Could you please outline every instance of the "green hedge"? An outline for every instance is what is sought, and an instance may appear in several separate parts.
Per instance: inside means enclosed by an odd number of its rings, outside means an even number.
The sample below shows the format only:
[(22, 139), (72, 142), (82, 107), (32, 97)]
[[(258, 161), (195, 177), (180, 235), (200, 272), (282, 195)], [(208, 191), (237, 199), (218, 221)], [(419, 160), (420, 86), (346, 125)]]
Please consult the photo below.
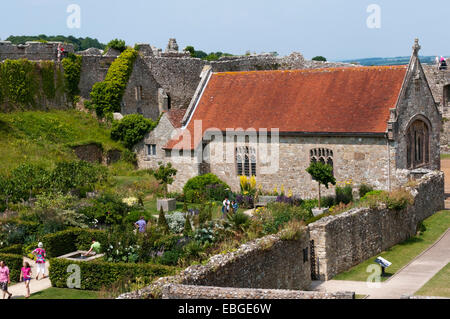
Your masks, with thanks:
[(5, 254), (11, 254), (18, 255), (22, 255), (23, 244), (16, 244), (11, 246), (3, 248), (0, 249), (0, 253)]
[(73, 228), (52, 234), (46, 235), (42, 239), (48, 258), (52, 258), (57, 257), (79, 250), (85, 250), (89, 249), (93, 237), (102, 244), (102, 243), (106, 242), (106, 232), (97, 230), (92, 230)]
[(20, 273), (23, 263), (23, 258), (21, 255), (9, 254), (0, 253), (0, 260), (4, 261), (8, 267), (10, 271), (10, 277), (11, 281), (18, 282), (20, 278)]
[(67, 280), (70, 275), (67, 271), (69, 265), (76, 264), (80, 266), (81, 272), (81, 290), (99, 290), (105, 287), (109, 287), (120, 280), (128, 278), (132, 280), (140, 277), (146, 284), (150, 284), (151, 281), (157, 278), (175, 274), (176, 268), (168, 266), (153, 264), (110, 263), (102, 261), (82, 262), (76, 262), (64, 259), (52, 259), (50, 262), (50, 280), (53, 287), (63, 288), (67, 288)]

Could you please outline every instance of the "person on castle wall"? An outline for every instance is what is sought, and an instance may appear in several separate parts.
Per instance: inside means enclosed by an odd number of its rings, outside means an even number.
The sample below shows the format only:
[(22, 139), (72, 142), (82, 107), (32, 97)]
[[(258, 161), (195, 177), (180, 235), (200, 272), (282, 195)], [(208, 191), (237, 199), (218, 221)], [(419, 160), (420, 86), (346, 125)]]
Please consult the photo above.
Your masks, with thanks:
[(444, 57), (441, 56), (440, 64), (439, 66), (439, 70), (447, 70), (447, 63)]

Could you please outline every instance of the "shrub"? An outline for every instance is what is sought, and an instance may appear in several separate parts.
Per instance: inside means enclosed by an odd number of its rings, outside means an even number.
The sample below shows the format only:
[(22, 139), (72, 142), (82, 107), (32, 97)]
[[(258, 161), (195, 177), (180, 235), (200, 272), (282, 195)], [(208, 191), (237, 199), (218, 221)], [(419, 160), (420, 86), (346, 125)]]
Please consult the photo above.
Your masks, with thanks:
[(368, 193), (372, 191), (373, 191), (373, 187), (369, 185), (365, 184), (361, 184), (359, 187), (359, 193), (360, 199), (362, 198)]
[(0, 253), (3, 254), (7, 254), (22, 255), (23, 245), (23, 244), (19, 243), (21, 244), (16, 244), (8, 247), (0, 248)]
[(325, 207), (331, 207), (335, 204), (336, 200), (334, 196), (326, 196), (321, 199), (322, 205)]
[(157, 124), (158, 123), (146, 118), (140, 114), (130, 114), (125, 116), (120, 120), (112, 122), (111, 138), (114, 140), (123, 142), (123, 143), (128, 149), (132, 149), (132, 147), (143, 139), (145, 135), (156, 127)]
[(18, 282), (19, 282), (20, 276), (20, 270), (23, 264), (23, 258), (21, 254), (19, 255), (14, 254), (0, 253), (0, 260), (5, 262), (6, 266), (8, 266), (8, 267), (10, 271), (10, 277), (11, 281)]
[(414, 199), (410, 192), (404, 189), (398, 189), (389, 193), (389, 195), (386, 204), (388, 208), (394, 210), (399, 211), (405, 209), (408, 205), (412, 205), (414, 203)]
[(223, 184), (209, 184), (211, 185), (206, 185), (206, 199), (211, 200), (218, 201), (222, 201), (225, 197), (229, 196), (229, 192), (230, 192), (227, 186)]
[(292, 220), (296, 220), (300, 221), (309, 219), (313, 215), (303, 207), (292, 206), (287, 204), (281, 203), (269, 203), (266, 211), (260, 218), (262, 219), (264, 232), (266, 234), (273, 234), (278, 232), (282, 226)]
[(227, 217), (228, 220), (231, 224), (234, 230), (240, 230), (244, 231), (249, 226), (250, 222), (250, 217), (244, 213), (242, 212), (237, 212), (233, 214), (228, 214)]
[(304, 227), (305, 223), (302, 221), (294, 220), (290, 220), (283, 228), (280, 234), (280, 239), (287, 241), (292, 241), (299, 240), (305, 229)]
[(295, 196), (291, 196), (279, 195), (277, 198), (276, 202), (280, 203), (284, 203), (295, 206), (301, 206), (303, 202), (303, 200), (299, 197)]
[[(222, 185), (225, 189), (229, 189), (229, 187), (226, 183), (221, 180), (214, 174), (210, 173), (199, 176), (193, 177), (187, 181), (183, 188), (183, 192), (188, 202), (194, 202), (199, 203), (202, 197), (208, 196), (208, 192), (207, 187), (209, 185)], [(212, 198), (207, 198), (210, 200), (215, 200)]]
[(128, 81), (133, 69), (133, 65), (138, 55), (136, 50), (129, 48), (124, 51), (111, 65), (103, 82), (99, 82), (94, 85), (90, 94), (92, 105), (99, 117), (103, 117), (108, 113), (116, 112), (120, 111), (122, 98), (126, 88)]
[(339, 204), (341, 203), (348, 204), (353, 201), (352, 185), (347, 185), (343, 187), (336, 187), (335, 191), (336, 195), (335, 203)]
[(246, 208), (250, 209), (254, 207), (254, 196), (248, 195), (237, 194), (235, 199), (239, 207)]
[(99, 290), (103, 287), (108, 287), (125, 278), (129, 278), (135, 281), (139, 278), (144, 281), (147, 285), (156, 278), (167, 276), (175, 274), (176, 268), (162, 265), (152, 264), (114, 263), (101, 261), (85, 262), (76, 262), (64, 259), (52, 259), (50, 262), (50, 280), (53, 287), (62, 288), (67, 288), (67, 281), (71, 273), (66, 271), (71, 264), (79, 265), (81, 272), (81, 290)]
[(377, 208), (380, 204), (381, 203), (386, 203), (389, 195), (387, 192), (380, 190), (375, 190), (367, 193), (366, 194), (362, 199), (361, 197), (360, 204), (362, 206), (366, 206), (372, 209)]
[(131, 224), (130, 228), (126, 227), (125, 228), (119, 227), (113, 227), (108, 233), (106, 241), (104, 244), (103, 250), (105, 254), (106, 261), (111, 262), (115, 262), (136, 263), (139, 258), (139, 251), (140, 247), (137, 244), (137, 235), (131, 229)]
[(316, 199), (309, 199), (311, 200), (306, 200), (302, 202), (301, 207), (307, 211), (312, 214), (312, 209), (318, 206), (318, 200)]
[(183, 213), (179, 212), (174, 212), (170, 214), (167, 214), (165, 217), (171, 232), (177, 234), (182, 233), (185, 227), (186, 219)]

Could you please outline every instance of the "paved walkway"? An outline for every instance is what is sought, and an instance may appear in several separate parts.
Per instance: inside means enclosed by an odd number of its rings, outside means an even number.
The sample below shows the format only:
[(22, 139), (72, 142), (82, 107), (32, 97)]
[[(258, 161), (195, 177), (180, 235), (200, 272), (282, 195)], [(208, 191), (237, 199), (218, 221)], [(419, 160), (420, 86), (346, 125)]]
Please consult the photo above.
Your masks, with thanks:
[(446, 233), (434, 244), (386, 281), (382, 283), (377, 287), (369, 287), (370, 283), (353, 281), (348, 281), (332, 280), (325, 282), (317, 281), (313, 282), (312, 289), (320, 291), (334, 292), (341, 291), (353, 291), (357, 294), (368, 295), (368, 299), (397, 299), (404, 295), (412, 295), (417, 291), (445, 266), (450, 262), (450, 228)]
[[(48, 277), (44, 279), (40, 279), (38, 280), (34, 279), (36, 275), (36, 267), (35, 262), (30, 259), (24, 257), (24, 260), (28, 261), (32, 267), (32, 279), (30, 283), (30, 292), (31, 294), (47, 289), (51, 287), (51, 283)], [(9, 292), (13, 294), (12, 299), (17, 298), (24, 297), (26, 293), (25, 285), (22, 281), (22, 283), (15, 284), (9, 287)], [(48, 276), (49, 263), (46, 261), (46, 275)], [(43, 278), (42, 277), (41, 273), (39, 278)], [(1, 301), (1, 294), (0, 299)]]

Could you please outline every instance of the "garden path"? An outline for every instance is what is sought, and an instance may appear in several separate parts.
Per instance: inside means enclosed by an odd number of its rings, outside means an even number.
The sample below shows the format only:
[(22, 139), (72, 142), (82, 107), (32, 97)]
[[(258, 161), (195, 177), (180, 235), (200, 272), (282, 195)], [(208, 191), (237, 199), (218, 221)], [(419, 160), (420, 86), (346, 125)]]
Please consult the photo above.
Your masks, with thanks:
[(330, 292), (347, 291), (353, 291), (357, 294), (368, 295), (368, 299), (397, 299), (405, 295), (412, 295), (417, 291), (446, 265), (450, 262), (450, 228), (433, 245), (423, 252), (389, 279), (384, 282), (379, 284), (379, 287), (371, 287), (365, 282), (333, 280), (324, 282), (320, 281), (313, 282), (312, 287), (313, 290)]
[[(31, 265), (32, 269), (33, 278), (30, 283), (30, 290), (31, 294), (47, 289), (51, 287), (51, 283), (48, 277), (49, 264), (47, 260), (46, 265), (46, 278), (38, 280), (35, 279), (36, 273), (36, 266), (34, 261), (28, 258), (24, 257), (24, 260), (28, 261)], [(12, 299), (23, 297), (26, 295), (25, 285), (22, 281), (22, 283), (15, 284), (9, 287), (9, 292), (13, 294)], [(40, 278), (42, 278), (41, 276), (40, 274)]]

